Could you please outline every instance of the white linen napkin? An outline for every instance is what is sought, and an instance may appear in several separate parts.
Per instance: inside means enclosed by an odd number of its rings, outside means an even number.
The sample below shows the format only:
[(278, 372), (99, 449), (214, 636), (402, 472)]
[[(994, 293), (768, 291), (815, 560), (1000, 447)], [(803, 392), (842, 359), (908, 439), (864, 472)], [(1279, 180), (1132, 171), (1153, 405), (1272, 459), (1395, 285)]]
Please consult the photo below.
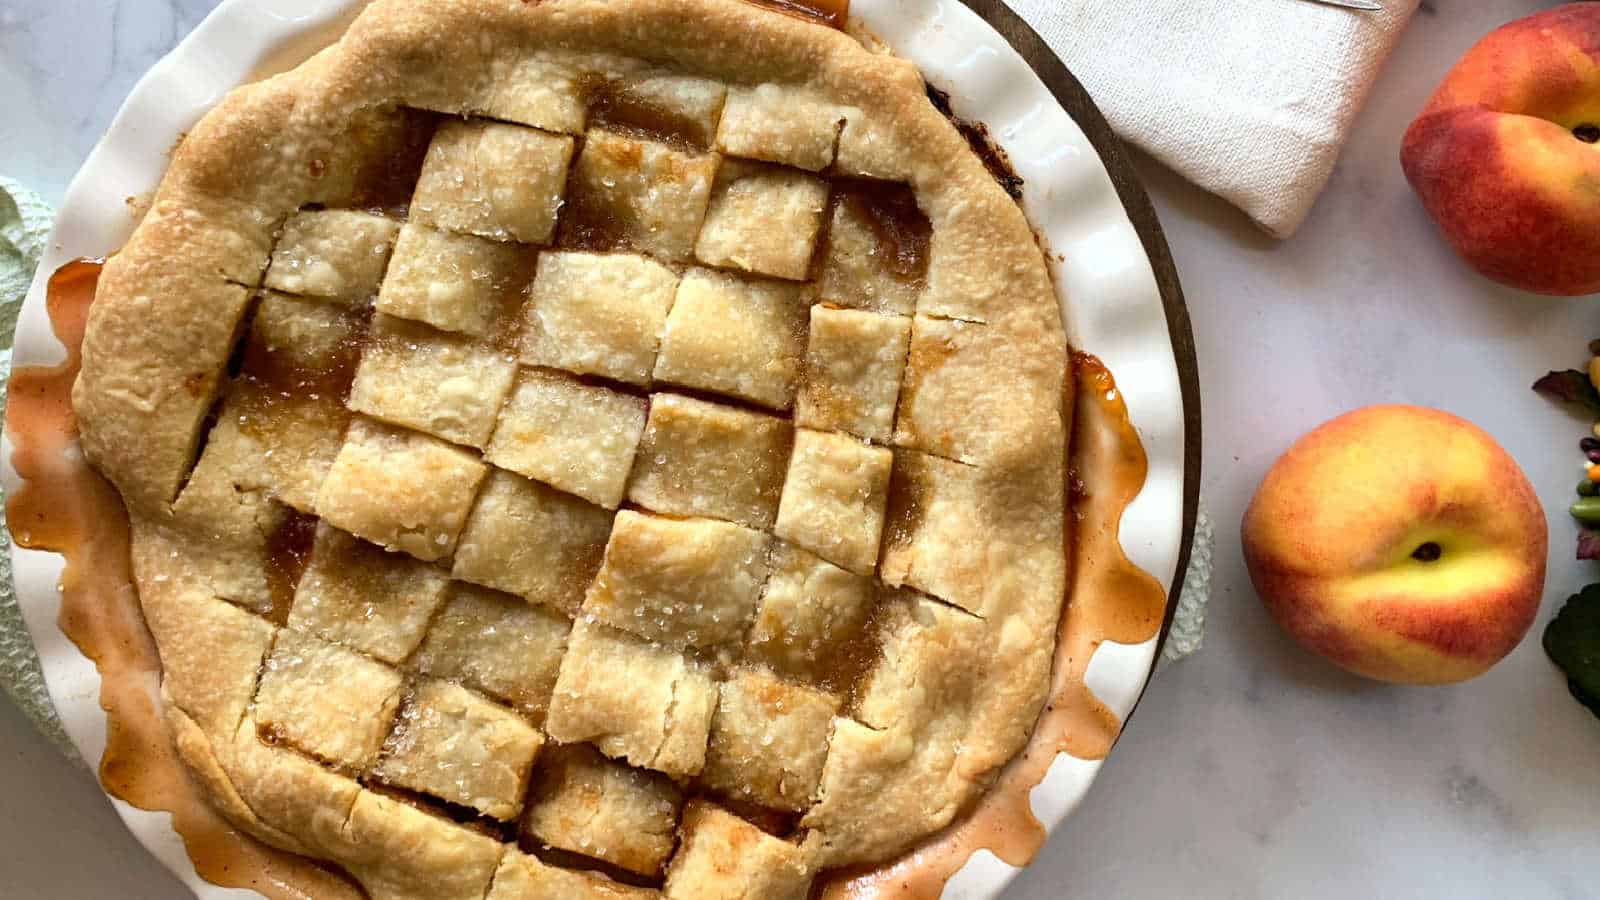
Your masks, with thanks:
[(1418, 0), (1382, 0), (1384, 12), (1349, 11), (1298, 0), (1008, 0), (1063, 60), (1086, 88), (1119, 134), (1198, 185), (1238, 206), (1272, 235), (1285, 239), (1301, 224), (1330, 175), (1353, 120), (1386, 57), (1418, 5)]

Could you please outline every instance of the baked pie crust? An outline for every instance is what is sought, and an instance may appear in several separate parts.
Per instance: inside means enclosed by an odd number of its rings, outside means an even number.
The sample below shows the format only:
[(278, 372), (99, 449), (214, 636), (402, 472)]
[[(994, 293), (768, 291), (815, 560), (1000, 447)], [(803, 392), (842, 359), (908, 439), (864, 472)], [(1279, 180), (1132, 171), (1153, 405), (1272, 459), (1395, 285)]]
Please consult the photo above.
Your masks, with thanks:
[(1065, 589), (1064, 397), (1071, 397), (1061, 316), (1041, 252), (1020, 210), (927, 96), (915, 67), (816, 23), (731, 0), (376, 0), (336, 44), (290, 73), (233, 91), (185, 137), (143, 223), (103, 271), (73, 398), (86, 454), (127, 503), (139, 599), (161, 655), (163, 706), (178, 750), (219, 810), (266, 843), (334, 864), (376, 898), (806, 897), (820, 872), (890, 861), (968, 808), (1027, 739), (1045, 699)]

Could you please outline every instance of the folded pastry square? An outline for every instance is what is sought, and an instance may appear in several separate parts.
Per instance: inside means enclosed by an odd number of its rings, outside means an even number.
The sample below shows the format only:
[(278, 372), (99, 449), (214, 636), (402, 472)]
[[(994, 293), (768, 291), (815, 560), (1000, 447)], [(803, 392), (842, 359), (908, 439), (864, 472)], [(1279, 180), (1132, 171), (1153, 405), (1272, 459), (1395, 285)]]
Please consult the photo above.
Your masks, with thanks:
[[(280, 629), (263, 617), (200, 591), (175, 592), (167, 603), (153, 604), (147, 619), (155, 629), (179, 620), (202, 640), (192, 646), (168, 651), (163, 662), (164, 674), (159, 694), (163, 703), (181, 714), (204, 732), (222, 735), (222, 740), (229, 741), (248, 715), (257, 692), (261, 668)], [(193, 671), (204, 671), (207, 679), (202, 685), (183, 676)], [(253, 720), (247, 738), (253, 742), (260, 741)]]
[(313, 394), (333, 394), (341, 400), (358, 358), (366, 327), (362, 311), (324, 300), (270, 290), (258, 291), (240, 364), (244, 379), (264, 383), (282, 393), (304, 397)]
[(614, 514), (578, 497), (501, 469), (491, 469), (470, 513), (457, 546), (452, 571), (454, 577), (525, 597), (529, 602), (575, 616), (601, 563)]
[(314, 511), (316, 495), (343, 442), (349, 415), (343, 404), (366, 325), (355, 311), (325, 302), (296, 297), (272, 291), (262, 291), (245, 342), (240, 373), (229, 389), (226, 406), (213, 432), (213, 440), (233, 431), (257, 445), (256, 475), (275, 499), (307, 514)]
[(672, 261), (688, 259), (703, 222), (719, 157), (612, 130), (590, 129), (573, 167), (567, 208), (563, 211), (559, 243), (564, 247), (600, 250), (629, 249)]
[(877, 650), (868, 633), (879, 590), (870, 579), (854, 574), (786, 542), (777, 541), (771, 556), (771, 572), (764, 586), (757, 614), (749, 632), (746, 658), (792, 678), (837, 690), (845, 689), (864, 664), (862, 657)]
[(650, 510), (677, 516), (700, 516), (724, 519), (753, 528), (769, 529), (773, 524), (793, 438), (793, 427), (784, 419), (676, 394), (654, 394), (628, 489), (628, 500)]
[(410, 206), (412, 220), (436, 227), (502, 241), (541, 244), (550, 243), (563, 200), (568, 169), (574, 150), (574, 138), (521, 126), (482, 120), (448, 121), (438, 128), (429, 147)]
[(663, 382), (724, 394), (778, 410), (787, 410), (792, 406), (805, 343), (806, 303), (801, 286), (777, 281), (755, 280), (703, 269), (690, 269), (679, 282), (676, 298), (667, 321), (653, 377)]
[(532, 764), (544, 742), (543, 736), (516, 714), (455, 684), (429, 679), (420, 683), (403, 701), (373, 773), (381, 782), (435, 797), (497, 819), (509, 820), (518, 814)]
[(776, 535), (857, 574), (871, 574), (877, 561), (893, 458), (891, 451), (836, 433), (798, 429), (775, 528)]
[(580, 382), (569, 376), (543, 370), (524, 369), (504, 408), (484, 456), (493, 464), (533, 478), (606, 508), (615, 509), (620, 503), (646, 419), (646, 402), (643, 398)]
[(271, 581), (270, 547), (273, 537), (285, 522), (290, 511), (272, 501), (263, 484), (260, 447), (240, 430), (236, 419), (222, 421), (213, 432), (181, 493), (172, 506), (172, 518), (175, 525), (209, 542), (214, 552), (192, 564), (190, 571), (217, 597), (262, 615), (271, 613), (274, 603)]
[(388, 664), (399, 665), (418, 647), (436, 610), (444, 601), (448, 579), (443, 571), (402, 554), (392, 553), (323, 523), (318, 526), (306, 569), (299, 582), (288, 617), (288, 626), (349, 647)]
[(547, 846), (587, 856), (647, 877), (657, 876), (671, 854), (675, 843), (675, 827), (683, 796), (674, 781), (658, 773), (634, 768), (606, 758), (584, 743), (549, 748), (538, 764), (522, 824), (523, 832)]
[[(905, 728), (909, 723), (928, 723), (972, 702), (978, 664), (971, 654), (963, 653), (947, 659), (949, 649), (968, 650), (997, 638), (1015, 640), (1014, 646), (1020, 653), (1032, 650), (1019, 636), (995, 636), (983, 619), (954, 606), (914, 592), (902, 591), (888, 595), (883, 604), (879, 637), (882, 653), (857, 690), (854, 720), (875, 730), (892, 731)], [(962, 752), (958, 746), (944, 746), (937, 750), (953, 758)], [(961, 716), (975, 731), (986, 723), (968, 716)], [(914, 696), (908, 695), (908, 689), (914, 685), (924, 689)]]
[(665, 518), (624, 510), (616, 517), (601, 569), (585, 600), (583, 614), (649, 640), (675, 647), (713, 648), (739, 642), (751, 617), (767, 570), (767, 534), (727, 522), (701, 518), (687, 519)]
[(828, 183), (796, 169), (725, 161), (718, 172), (705, 220), (695, 245), (695, 256), (701, 263), (791, 280), (804, 280), (807, 274), (829, 195)]
[(412, 663), (421, 672), (460, 683), (528, 712), (536, 723), (545, 716), (573, 624), (565, 617), (507, 594), (455, 582), (449, 588), (445, 605), (438, 613)]
[[(515, 54), (495, 54), (487, 44), (461, 41), (444, 44), (435, 41), (436, 34), (417, 34), (415, 39), (429, 44), (435, 55), (427, 67), (431, 76), (413, 79), (405, 86), (401, 101), (409, 106), (465, 118), (476, 116), (534, 127), (549, 132), (576, 135), (583, 132), (592, 66), (563, 48), (524, 41)], [(442, 77), (447, 70), (453, 77)]]
[(253, 713), (266, 734), (328, 763), (354, 771), (365, 770), (376, 757), (401, 699), (402, 678), (399, 672), (341, 646), (289, 629), (280, 631), (273, 649), (263, 667)]
[(591, 741), (606, 755), (677, 777), (694, 776), (703, 768), (710, 724), (717, 698), (717, 687), (708, 668), (678, 652), (584, 617), (576, 620), (553, 695), (545, 729), (553, 739), (566, 743)]
[(650, 258), (627, 254), (599, 254), (583, 252), (549, 252), (541, 254), (525, 312), (520, 354), (524, 363), (593, 375), (641, 385), (648, 384), (677, 283), (676, 273)]
[(787, 682), (767, 673), (742, 668), (720, 686), (720, 699), (713, 719), (702, 780), (712, 789), (737, 800), (788, 811), (801, 811), (809, 806), (823, 768), (834, 717), (840, 708), (839, 698), (815, 689)]
[(350, 425), (344, 443), (319, 491), (315, 511), (330, 524), (392, 550), (400, 550), (425, 561), (441, 560), (452, 552), (486, 467), (476, 454), (421, 433), (389, 427), (360, 418)]
[(825, 99), (802, 87), (781, 85), (769, 82), (750, 86), (737, 86), (729, 89), (716, 136), (716, 148), (723, 153), (788, 165), (811, 171), (821, 171), (833, 162), (835, 146), (847, 114), (846, 108)]
[(981, 612), (988, 550), (986, 536), (973, 526), (986, 518), (981, 508), (985, 495), (978, 468), (912, 450), (895, 450), (891, 493), (887, 509), (888, 524), (880, 575), (887, 584), (908, 586), (974, 613)]
[[(907, 812), (921, 808), (929, 794), (953, 778), (979, 779), (1005, 761), (981, 751), (988, 736), (1002, 730), (1026, 736), (1033, 723), (1008, 710), (991, 717), (985, 702), (985, 677), (993, 665), (1012, 673), (1033, 653), (1028, 634), (995, 635), (989, 622), (942, 603), (909, 593), (884, 604), (881, 654), (856, 692), (853, 717), (837, 719), (815, 803), (800, 820), (810, 861), (851, 858), (865, 844), (906, 847), (905, 837), (892, 816), (863, 821), (858, 812), (863, 802)], [(974, 652), (999, 640), (1011, 643), (1012, 651), (985, 661)], [(958, 810), (946, 808), (936, 818), (949, 823)], [(888, 785), (882, 777), (891, 770), (901, 775)]]
[(498, 410), (512, 386), (517, 366), (505, 353), (461, 335), (380, 313), (372, 323), (369, 341), (356, 371), (348, 402), (351, 409), (395, 425), (409, 427), (458, 444), (482, 447), (495, 427)]
[(699, 77), (661, 73), (605, 81), (592, 91), (589, 106), (590, 124), (661, 135), (700, 148), (709, 147), (714, 138), (727, 93), (727, 87), (719, 81)]
[[(339, 831), (342, 863), (376, 897), (427, 897), (442, 900), (477, 900), (486, 893), (503, 851), (503, 844), (480, 831), (462, 827), (443, 816), (418, 808), (410, 802), (370, 790), (359, 791)], [(331, 804), (331, 809), (323, 808), (321, 818), (330, 818), (345, 807)]]
[(617, 882), (599, 873), (578, 869), (567, 869), (544, 863), (535, 856), (508, 847), (493, 878), (491, 890), (483, 900), (548, 900), (553, 897), (568, 900), (650, 900), (661, 896), (655, 889), (637, 887)]
[(287, 219), (273, 252), (263, 283), (267, 288), (294, 294), (327, 298), (352, 305), (363, 304), (376, 293), (400, 227), (398, 221), (364, 211), (340, 209), (298, 211)]
[(818, 295), (825, 304), (893, 315), (912, 315), (924, 290), (931, 228), (908, 185), (865, 181), (836, 188), (818, 279)]
[[(349, 413), (336, 397), (286, 397), (265, 385), (239, 380), (230, 393), (207, 440), (226, 446), (236, 439), (246, 446), (255, 471), (240, 484), (259, 485), (274, 499), (304, 514), (315, 513), (317, 495), (344, 442)], [(262, 438), (263, 432), (271, 432), (271, 439)]]
[(685, 807), (681, 828), (683, 841), (669, 868), (663, 893), (672, 900), (734, 900), (759, 897), (763, 900), (804, 900), (809, 894), (813, 875), (800, 846), (761, 831), (757, 826), (705, 801), (693, 801)]
[(1015, 389), (1019, 379), (1026, 378), (1031, 359), (1017, 352), (1012, 338), (1002, 329), (986, 324), (917, 314), (913, 319), (907, 361), (896, 416), (894, 444), (981, 467), (1001, 456), (1018, 451), (1003, 441), (1000, 431), (986, 431), (965, 426), (974, 421), (1014, 421), (1025, 416), (1060, 417), (1060, 398), (1035, 398), (1023, 407)]
[(323, 852), (333, 852), (347, 840), (344, 830), (348, 813), (363, 789), (352, 773), (337, 771), (291, 747), (262, 740), (267, 729), (248, 711), (241, 719), (218, 728), (213, 744), (233, 759), (232, 780), (241, 798), (248, 797), (256, 803), (250, 811), (271, 828), (290, 830), (302, 847)]
[(844, 176), (891, 181), (907, 181), (916, 175), (910, 159), (896, 148), (896, 123), (874, 117), (860, 115), (854, 110), (846, 110), (844, 125), (840, 129), (832, 170)]
[(523, 293), (534, 271), (536, 251), (524, 246), (440, 230), (422, 224), (408, 223), (401, 230), (374, 307), (380, 312), (424, 322), (442, 330), (460, 332), (484, 338), (497, 336), (523, 302)]
[(863, 439), (883, 443), (892, 438), (897, 397), (906, 360), (911, 321), (908, 317), (884, 315), (818, 305), (811, 308), (805, 368), (795, 411), (796, 424), (812, 429), (847, 432)]

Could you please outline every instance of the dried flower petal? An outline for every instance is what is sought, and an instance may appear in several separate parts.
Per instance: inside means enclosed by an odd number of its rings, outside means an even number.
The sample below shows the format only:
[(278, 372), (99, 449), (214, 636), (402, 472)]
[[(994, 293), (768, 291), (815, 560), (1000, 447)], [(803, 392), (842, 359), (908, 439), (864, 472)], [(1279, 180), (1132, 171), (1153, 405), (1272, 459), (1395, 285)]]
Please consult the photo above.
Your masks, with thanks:
[(1577, 550), (1576, 559), (1581, 560), (1600, 560), (1600, 531), (1588, 528), (1582, 528), (1579, 532), (1577, 544)]
[(1551, 399), (1570, 404), (1580, 404), (1592, 413), (1600, 414), (1600, 394), (1591, 383), (1586, 373), (1576, 370), (1571, 369), (1562, 371), (1552, 371), (1539, 379), (1533, 385), (1533, 390)]

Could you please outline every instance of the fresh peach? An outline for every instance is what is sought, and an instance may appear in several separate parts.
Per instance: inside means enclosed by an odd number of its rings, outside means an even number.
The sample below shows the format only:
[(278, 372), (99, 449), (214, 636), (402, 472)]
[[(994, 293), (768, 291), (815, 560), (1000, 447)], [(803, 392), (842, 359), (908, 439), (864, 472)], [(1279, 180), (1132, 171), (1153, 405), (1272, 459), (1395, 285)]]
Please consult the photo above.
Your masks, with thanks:
[(1447, 240), (1469, 264), (1489, 278), (1527, 291), (1570, 296), (1600, 291), (1600, 67), (1600, 3), (1571, 3), (1507, 24), (1482, 39), (1451, 70), (1405, 136), (1400, 159), (1406, 175)]
[(1509, 653), (1526, 634), (1537, 612), (1545, 578), (1547, 524), (1533, 489), (1514, 460), (1484, 431), (1455, 415), (1417, 406), (1387, 405), (1363, 408), (1332, 419), (1298, 440), (1268, 471), (1243, 519), (1242, 543), (1251, 581), (1273, 617), (1302, 644), (1354, 673), (1385, 681), (1419, 684), (1453, 683), (1481, 674)]

